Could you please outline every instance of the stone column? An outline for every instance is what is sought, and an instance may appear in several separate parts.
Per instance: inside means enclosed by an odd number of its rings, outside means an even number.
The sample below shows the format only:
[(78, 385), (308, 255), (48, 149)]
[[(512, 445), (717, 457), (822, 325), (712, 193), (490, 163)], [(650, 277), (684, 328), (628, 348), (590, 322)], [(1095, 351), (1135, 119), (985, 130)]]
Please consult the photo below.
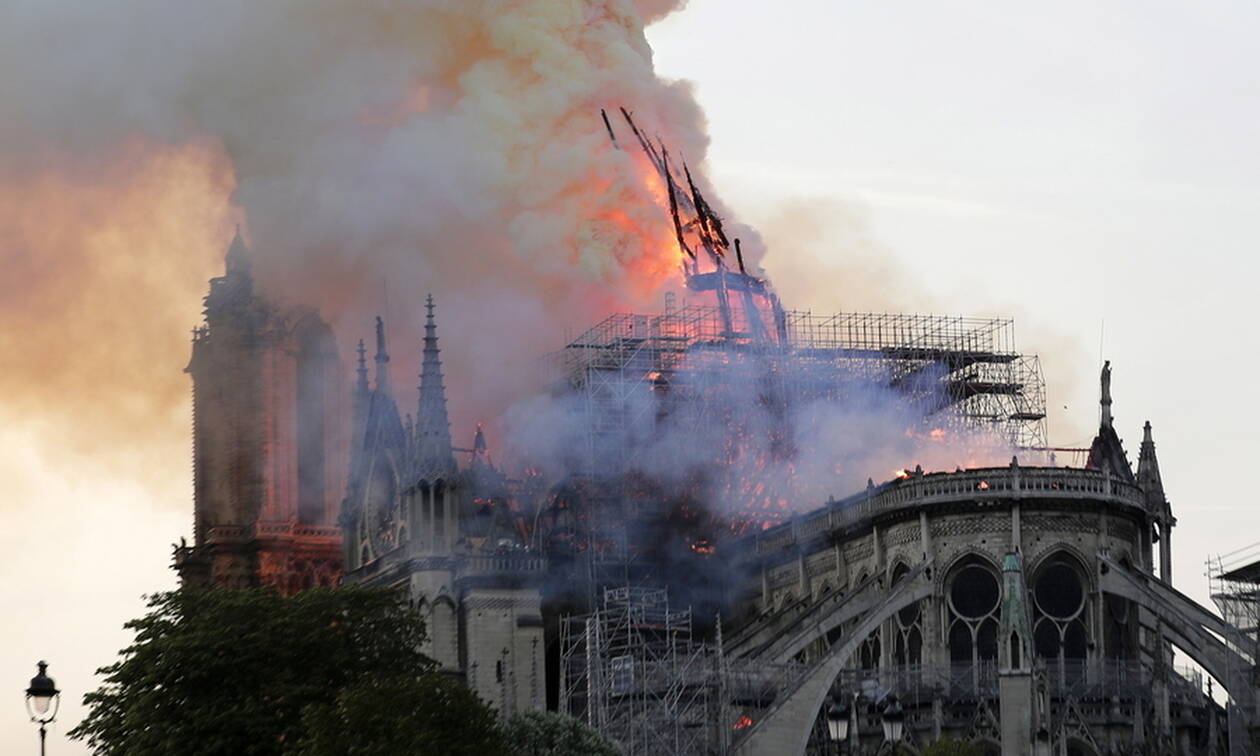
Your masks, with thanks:
[(1172, 546), (1171, 542), (1172, 536), (1171, 531), (1173, 530), (1166, 519), (1160, 521), (1160, 576), (1163, 581), (1171, 585), (1173, 580), (1172, 563)]

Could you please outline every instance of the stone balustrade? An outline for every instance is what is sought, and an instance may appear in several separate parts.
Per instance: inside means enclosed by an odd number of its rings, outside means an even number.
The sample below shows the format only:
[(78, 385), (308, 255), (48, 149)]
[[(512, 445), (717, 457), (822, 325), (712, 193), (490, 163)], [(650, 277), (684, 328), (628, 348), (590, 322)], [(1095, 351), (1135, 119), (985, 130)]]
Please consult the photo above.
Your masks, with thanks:
[(754, 534), (744, 541), (744, 546), (759, 554), (773, 553), (795, 544), (805, 542), (837, 529), (845, 529), (903, 510), (956, 502), (993, 502), (1036, 497), (1055, 497), (1100, 500), (1141, 509), (1145, 506), (1141, 488), (1099, 470), (1067, 468), (1027, 468), (1014, 465), (1008, 467), (974, 469), (949, 473), (917, 473), (866, 490), (838, 501), (831, 501), (815, 511), (800, 515), (785, 523)]

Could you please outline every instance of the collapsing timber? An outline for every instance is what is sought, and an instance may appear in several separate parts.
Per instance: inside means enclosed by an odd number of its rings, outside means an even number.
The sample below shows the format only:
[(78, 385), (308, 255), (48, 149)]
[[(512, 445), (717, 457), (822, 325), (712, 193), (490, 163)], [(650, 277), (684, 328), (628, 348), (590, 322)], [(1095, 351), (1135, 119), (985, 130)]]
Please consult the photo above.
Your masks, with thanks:
[[(621, 108), (621, 113), (643, 151), (664, 182), (677, 243), (682, 256), (682, 266), (687, 289), (697, 292), (713, 292), (726, 336), (735, 338), (746, 335), (758, 343), (782, 342), (786, 337), (784, 315), (780, 301), (767, 281), (748, 272), (739, 239), (730, 240), (720, 218), (698, 188), (687, 164), (682, 162), (682, 180), (677, 177), (667, 148), (660, 141), (655, 145), (644, 135), (628, 110)], [(601, 115), (614, 145), (619, 145), (606, 112), (601, 110)], [(739, 293), (742, 313), (732, 306), (731, 293)], [(738, 269), (732, 271), (727, 262), (733, 247)], [(746, 334), (738, 329), (741, 314)], [(770, 323), (765, 322), (767, 311)]]

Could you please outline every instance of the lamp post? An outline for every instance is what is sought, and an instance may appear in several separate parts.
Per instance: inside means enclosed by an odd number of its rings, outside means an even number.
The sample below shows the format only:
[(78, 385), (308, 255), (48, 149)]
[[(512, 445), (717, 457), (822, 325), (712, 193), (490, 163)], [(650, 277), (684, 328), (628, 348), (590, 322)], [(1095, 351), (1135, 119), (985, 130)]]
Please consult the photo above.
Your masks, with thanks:
[(848, 739), (850, 723), (850, 712), (848, 706), (839, 702), (833, 701), (827, 711), (826, 716), (829, 741), (837, 744), (837, 753), (843, 748), (843, 743)]
[(897, 752), (897, 744), (901, 741), (904, 730), (904, 711), (896, 696), (890, 695), (887, 700), (882, 715), (882, 722), (885, 741), (892, 744), (893, 753)]
[(45, 674), (49, 663), (41, 660), (38, 664), (38, 674), (31, 679), (30, 686), (26, 691), (26, 706), (32, 722), (39, 722), (40, 746), (40, 755), (45, 755), (46, 724), (54, 721), (58, 712), (60, 691), (56, 688), (54, 680)]

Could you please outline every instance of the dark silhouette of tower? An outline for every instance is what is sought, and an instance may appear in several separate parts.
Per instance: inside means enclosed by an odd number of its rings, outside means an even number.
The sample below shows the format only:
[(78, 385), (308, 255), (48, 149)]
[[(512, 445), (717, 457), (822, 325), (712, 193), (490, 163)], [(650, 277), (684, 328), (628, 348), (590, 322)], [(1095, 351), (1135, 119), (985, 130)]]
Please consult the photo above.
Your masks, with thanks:
[(193, 379), (194, 494), (195, 500), (194, 543), (176, 550), (176, 567), (184, 583), (232, 587), (271, 585), (286, 593), (317, 585), (334, 585), (340, 578), (342, 564), (337, 513), (344, 489), (346, 446), (343, 430), (344, 383), (331, 328), (314, 311), (279, 308), (255, 293), (249, 253), (238, 231), (226, 255), (226, 275), (212, 279), (205, 301), (205, 323), (194, 331), (192, 357), (186, 370)]

